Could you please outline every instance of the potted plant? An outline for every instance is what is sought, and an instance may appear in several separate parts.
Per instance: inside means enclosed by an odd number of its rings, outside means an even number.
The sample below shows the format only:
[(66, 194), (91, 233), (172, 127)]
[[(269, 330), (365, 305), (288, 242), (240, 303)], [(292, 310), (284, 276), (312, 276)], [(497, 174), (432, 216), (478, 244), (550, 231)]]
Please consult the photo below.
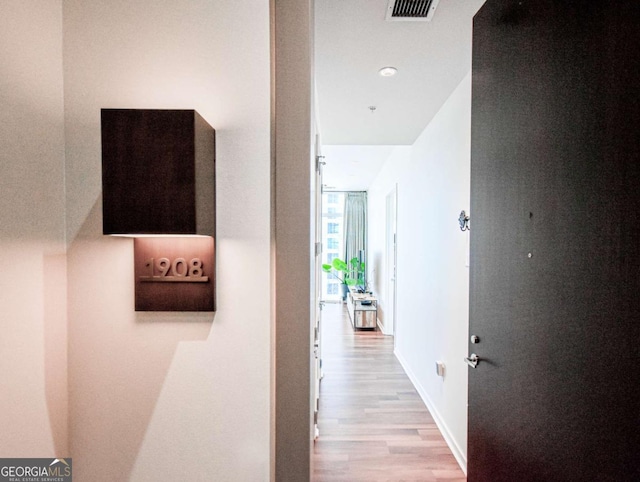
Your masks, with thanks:
[(322, 264), (323, 271), (333, 276), (342, 282), (343, 291), (342, 294), (344, 300), (349, 286), (359, 286), (364, 285), (365, 262), (361, 263), (357, 257), (353, 257), (348, 263), (341, 259), (337, 258), (333, 259), (332, 264)]

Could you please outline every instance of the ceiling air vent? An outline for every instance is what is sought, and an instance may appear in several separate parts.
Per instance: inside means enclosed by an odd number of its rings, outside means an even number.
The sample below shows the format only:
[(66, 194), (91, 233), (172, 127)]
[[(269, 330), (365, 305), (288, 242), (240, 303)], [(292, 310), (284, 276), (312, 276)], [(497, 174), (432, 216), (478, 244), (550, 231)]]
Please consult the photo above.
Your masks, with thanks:
[(435, 10), (440, 0), (389, 0), (386, 18), (387, 21), (430, 21), (435, 13)]

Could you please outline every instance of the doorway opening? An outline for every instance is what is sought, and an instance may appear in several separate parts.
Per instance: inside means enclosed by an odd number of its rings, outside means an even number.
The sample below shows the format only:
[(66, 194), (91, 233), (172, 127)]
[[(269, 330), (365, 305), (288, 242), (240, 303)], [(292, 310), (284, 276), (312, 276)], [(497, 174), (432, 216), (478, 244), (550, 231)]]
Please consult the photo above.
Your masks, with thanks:
[(386, 237), (385, 262), (386, 268), (385, 275), (386, 297), (387, 305), (384, 316), (384, 330), (386, 334), (394, 335), (394, 344), (395, 340), (396, 300), (397, 295), (396, 288), (397, 284), (396, 280), (397, 276), (397, 184), (386, 198)]

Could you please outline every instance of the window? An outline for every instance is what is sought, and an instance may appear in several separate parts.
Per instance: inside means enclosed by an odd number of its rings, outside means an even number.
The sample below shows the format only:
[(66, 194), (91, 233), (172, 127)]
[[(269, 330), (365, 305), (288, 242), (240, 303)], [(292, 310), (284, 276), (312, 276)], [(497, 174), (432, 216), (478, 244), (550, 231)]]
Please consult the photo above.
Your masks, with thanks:
[[(331, 193), (323, 193), (322, 202), (322, 227), (323, 263), (331, 264), (334, 258), (344, 258), (342, 235), (344, 219), (343, 213), (345, 194), (340, 192), (333, 192)], [(336, 278), (334, 269), (331, 273), (323, 273), (321, 298), (326, 301), (339, 301), (342, 295), (341, 286), (341, 282)]]

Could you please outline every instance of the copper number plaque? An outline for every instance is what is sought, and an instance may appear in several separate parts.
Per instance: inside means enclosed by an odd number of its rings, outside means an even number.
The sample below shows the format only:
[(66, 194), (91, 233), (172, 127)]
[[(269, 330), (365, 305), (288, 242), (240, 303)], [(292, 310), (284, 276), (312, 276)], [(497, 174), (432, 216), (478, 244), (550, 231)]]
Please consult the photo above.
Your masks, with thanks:
[(135, 287), (135, 311), (215, 311), (215, 289), (214, 240), (210, 237), (142, 237), (134, 239)]

